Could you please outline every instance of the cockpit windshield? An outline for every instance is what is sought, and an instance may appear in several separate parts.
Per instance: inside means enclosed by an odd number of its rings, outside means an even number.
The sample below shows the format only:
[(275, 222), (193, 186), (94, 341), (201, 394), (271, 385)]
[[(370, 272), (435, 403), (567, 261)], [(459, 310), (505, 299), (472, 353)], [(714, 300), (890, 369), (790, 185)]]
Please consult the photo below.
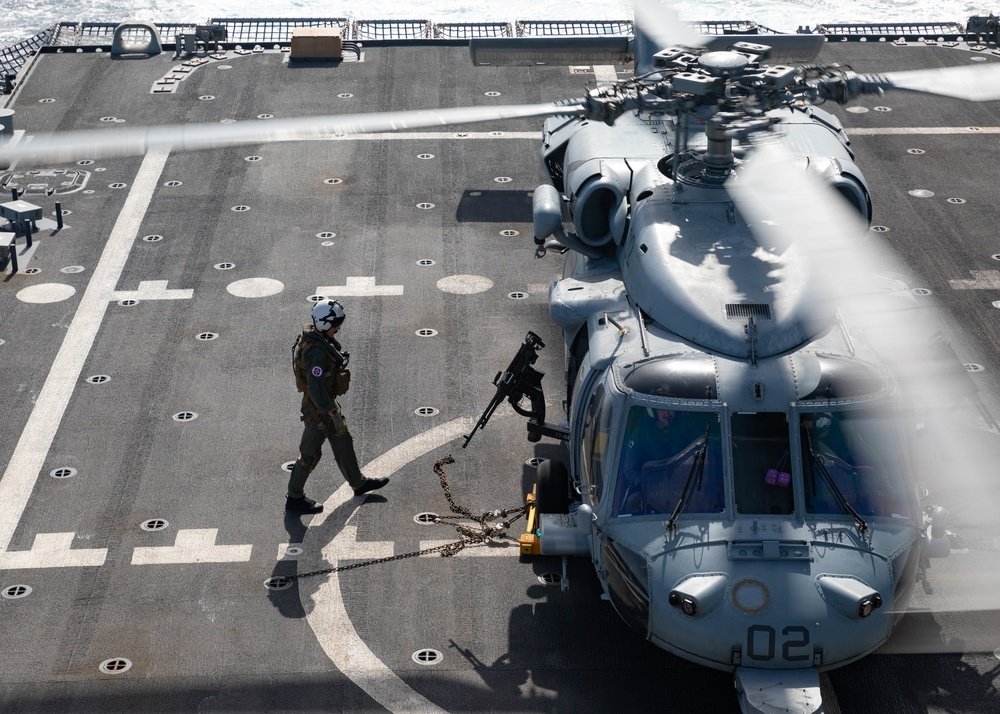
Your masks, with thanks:
[(806, 511), (812, 514), (848, 514), (852, 507), (860, 516), (912, 517), (910, 502), (906, 489), (907, 482), (900, 466), (895, 438), (884, 417), (867, 412), (843, 411), (801, 414), (800, 428)]
[(718, 413), (660, 409), (632, 406), (629, 413), (622, 447), (612, 516), (633, 516), (651, 514), (671, 515), (679, 506), (683, 513), (720, 513), (725, 507), (720, 420)]
[(794, 505), (790, 436), (787, 414), (781, 412), (761, 412), (757, 413), (736, 413), (731, 416), (735, 507), (737, 514), (786, 515), (793, 513)]

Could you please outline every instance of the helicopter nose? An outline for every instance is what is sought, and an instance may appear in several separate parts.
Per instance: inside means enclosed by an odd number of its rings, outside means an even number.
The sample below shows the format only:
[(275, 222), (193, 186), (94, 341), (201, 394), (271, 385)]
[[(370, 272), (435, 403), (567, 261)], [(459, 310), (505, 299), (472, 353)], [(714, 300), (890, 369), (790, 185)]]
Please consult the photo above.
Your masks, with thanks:
[(691, 572), (672, 578), (669, 567), (652, 574), (648, 637), (656, 644), (692, 660), (720, 668), (741, 667), (772, 669), (824, 668), (851, 661), (877, 648), (888, 636), (892, 620), (891, 613), (891, 581), (883, 576), (870, 577), (871, 583), (844, 571), (827, 573), (804, 560), (797, 563), (769, 562), (749, 564), (729, 562), (727, 569), (720, 568), (707, 572)]

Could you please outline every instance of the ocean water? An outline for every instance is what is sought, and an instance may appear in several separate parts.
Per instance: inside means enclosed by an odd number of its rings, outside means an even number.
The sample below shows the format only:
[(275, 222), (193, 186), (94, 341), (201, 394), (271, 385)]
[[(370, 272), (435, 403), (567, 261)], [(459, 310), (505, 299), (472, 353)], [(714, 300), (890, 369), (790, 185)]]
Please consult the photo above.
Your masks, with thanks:
[[(555, 0), (544, 5), (532, 0), (508, 0), (489, 2), (482, 0), (427, 0), (419, 5), (398, 0), (274, 0), (249, 12), (245, 0), (174, 0), (167, 2), (152, 0), (0, 0), (0, 47), (6, 47), (60, 21), (118, 21), (132, 18), (161, 22), (202, 22), (212, 17), (346, 17), (356, 19), (425, 19), (434, 22), (456, 22), (566, 19), (631, 19), (632, 0)], [(676, 0), (669, 3), (682, 18), (689, 20), (752, 20), (776, 30), (794, 32), (798, 27), (837, 22), (895, 22), (934, 21), (965, 22), (971, 15), (987, 15), (998, 6), (964, 0)]]

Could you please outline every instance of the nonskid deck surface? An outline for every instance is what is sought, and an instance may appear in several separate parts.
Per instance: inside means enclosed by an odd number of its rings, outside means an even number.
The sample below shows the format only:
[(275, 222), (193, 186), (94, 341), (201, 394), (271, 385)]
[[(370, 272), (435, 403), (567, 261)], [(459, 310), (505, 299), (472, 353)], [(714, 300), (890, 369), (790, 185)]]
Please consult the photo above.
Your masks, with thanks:
[[(1, 432), (0, 587), (4, 588), (0, 708), (12, 711), (297, 711), (301, 710), (734, 711), (731, 677), (670, 656), (632, 634), (612, 611), (585, 559), (570, 561), (568, 592), (539, 578), (562, 570), (558, 559), (521, 559), (513, 542), (467, 550), (452, 559), (430, 555), (303, 579), (284, 591), (264, 588), (265, 579), (417, 550), (456, 537), (451, 527), (416, 523), (419, 512), (448, 513), (433, 462), (451, 452), (458, 460), (446, 468), (455, 499), (475, 512), (518, 506), (535, 478), (531, 458), (560, 457), (560, 446), (525, 441), (523, 422), (505, 406), (464, 452), (459, 441), (492, 396), (491, 380), (531, 329), (547, 343), (541, 359), (551, 416), (560, 410), (561, 338), (548, 318), (547, 289), (563, 268), (557, 256), (533, 259), (530, 193), (544, 179), (538, 161), (540, 121), (522, 120), (394, 135), (353, 137), (77, 164), (16, 179), (50, 219), (57, 198), (66, 212), (64, 229), (42, 228), (34, 258), (0, 284)], [(150, 92), (178, 64), (167, 56), (115, 61), (101, 54), (43, 54), (35, 60), (12, 102), (18, 130), (42, 131), (444, 107), (538, 102), (577, 96), (629, 68), (471, 67), (466, 47), (414, 45), (366, 47), (364, 63), (290, 66), (280, 51), (228, 56), (194, 68), (169, 95)], [(956, 349), (995, 415), (1000, 279), (994, 205), (1000, 151), (998, 107), (897, 93), (838, 109), (874, 192), (876, 221), (919, 287), (937, 298)], [(994, 711), (1000, 624), (988, 601), (970, 615), (911, 615), (898, 645), (822, 678), (828, 711)], [(321, 518), (285, 516), (283, 464), (296, 458), (300, 426), (289, 349), (317, 294), (342, 299), (349, 315), (341, 340), (352, 355), (353, 388), (343, 402), (367, 475), (392, 475), (390, 486), (364, 500), (351, 498), (328, 451), (306, 490), (327, 505)], [(916, 596), (917, 608), (940, 608), (975, 580), (995, 576), (998, 556), (987, 522), (995, 492), (957, 509), (953, 530), (965, 532), (964, 546), (932, 570), (936, 596)], [(851, 42), (828, 45), (822, 58), (869, 72), (999, 60), (957, 48)]]

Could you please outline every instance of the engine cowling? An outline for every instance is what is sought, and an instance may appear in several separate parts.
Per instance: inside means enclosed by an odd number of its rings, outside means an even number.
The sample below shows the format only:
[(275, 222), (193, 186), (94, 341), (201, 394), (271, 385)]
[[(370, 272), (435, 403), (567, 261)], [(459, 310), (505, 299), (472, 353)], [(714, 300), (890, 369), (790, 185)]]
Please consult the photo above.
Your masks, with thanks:
[(603, 247), (611, 242), (620, 243), (624, 236), (627, 213), (626, 197), (628, 184), (608, 162), (600, 161), (599, 172), (587, 178), (571, 198), (574, 222), (577, 234), (584, 243), (594, 247)]

